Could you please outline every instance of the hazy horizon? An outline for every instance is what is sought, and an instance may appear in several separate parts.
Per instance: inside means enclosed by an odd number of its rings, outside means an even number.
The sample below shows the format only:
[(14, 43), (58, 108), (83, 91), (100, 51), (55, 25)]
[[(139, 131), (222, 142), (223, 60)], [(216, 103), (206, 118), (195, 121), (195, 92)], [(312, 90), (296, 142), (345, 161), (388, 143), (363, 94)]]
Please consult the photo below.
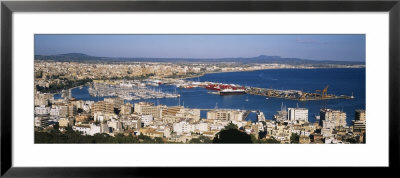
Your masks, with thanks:
[(75, 35), (41, 34), (35, 36), (35, 55), (52, 55), (74, 53), (82, 53), (90, 56), (120, 58), (195, 58), (199, 59), (218, 58), (248, 58), (257, 57), (261, 55), (270, 56), (279, 56), (283, 58), (296, 58), (314, 60), (345, 61), (350, 61), (365, 62), (365, 35), (361, 34), (329, 35), (230, 35), (166, 35), (92, 35), (88, 34), (82, 35)]

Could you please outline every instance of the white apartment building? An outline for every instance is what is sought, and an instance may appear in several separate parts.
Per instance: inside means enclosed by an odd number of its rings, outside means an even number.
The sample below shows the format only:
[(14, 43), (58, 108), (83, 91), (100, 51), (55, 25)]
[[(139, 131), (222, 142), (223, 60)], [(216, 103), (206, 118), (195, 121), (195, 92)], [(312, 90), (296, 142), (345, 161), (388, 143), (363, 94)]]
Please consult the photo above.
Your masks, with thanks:
[(333, 124), (335, 128), (340, 126), (345, 128), (347, 124), (346, 119), (346, 113), (339, 110), (325, 109), (321, 109), (320, 112), (320, 125), (324, 127), (325, 128), (333, 128)]
[(91, 124), (87, 125), (77, 125), (72, 127), (74, 131), (78, 131), (82, 133), (82, 135), (90, 135), (92, 136), (96, 134), (97, 133), (101, 133), (100, 131), (100, 129), (101, 131), (100, 126), (94, 125), (95, 124)]
[(101, 127), (94, 124), (90, 124), (90, 128), (89, 135), (93, 136), (94, 135), (98, 133), (101, 133)]
[(209, 131), (208, 126), (208, 124), (206, 123), (191, 124), (186, 121), (181, 121), (183, 122), (175, 123), (173, 125), (173, 131), (180, 135), (184, 133), (197, 132), (204, 132)]
[(96, 112), (95, 111), (93, 118), (94, 116), (94, 121), (102, 122), (105, 121), (118, 118), (118, 116), (117, 115), (113, 113), (113, 114), (108, 113)]
[(207, 113), (207, 119), (218, 120), (236, 121), (243, 121), (243, 119), (244, 111), (234, 110), (213, 110), (208, 112)]
[(90, 132), (90, 126), (88, 125), (76, 125), (71, 128), (75, 131), (78, 131), (82, 133), (82, 135), (88, 135)]
[(105, 103), (106, 102), (113, 103), (114, 108), (116, 108), (121, 109), (121, 105), (125, 104), (124, 103), (124, 99), (119, 97), (115, 97), (117, 98), (104, 98)]
[(107, 122), (108, 127), (111, 127), (114, 131), (118, 131), (118, 132), (123, 130), (122, 125), (122, 123), (120, 121), (113, 119), (108, 121)]
[(58, 107), (52, 107), (50, 110), (50, 115), (53, 116), (59, 116), (60, 114), (60, 108)]
[(180, 111), (176, 113), (177, 118), (178, 117), (187, 118), (191, 118), (196, 120), (200, 120), (200, 110), (198, 109), (191, 109), (183, 108), (181, 109), (180, 110)]
[(38, 107), (35, 107), (35, 114), (40, 115), (46, 115), (50, 113), (50, 107), (46, 107), (45, 105), (42, 105)]
[(301, 120), (309, 122), (308, 121), (308, 109), (306, 108), (288, 108), (288, 120), (294, 121), (297, 120)]
[(121, 105), (121, 109), (120, 114), (123, 115), (127, 115), (131, 114), (133, 109), (133, 105), (128, 103), (124, 105)]
[(154, 119), (152, 115), (143, 115), (141, 116), (140, 116), (142, 124), (143, 122), (144, 124), (145, 127), (151, 124), (151, 123)]
[(180, 134), (194, 132), (195, 130), (195, 125), (193, 125), (185, 121), (181, 121), (183, 122), (175, 123), (173, 125), (173, 131), (177, 133), (177, 135), (182, 135)]
[(195, 127), (195, 131), (201, 132), (205, 132), (208, 131), (208, 124), (206, 123), (199, 123), (194, 125)]
[(155, 118), (161, 118), (161, 113), (162, 111), (161, 106), (154, 106), (154, 104), (152, 103), (144, 102), (134, 103), (134, 112), (138, 113), (139, 114), (147, 115), (151, 115)]

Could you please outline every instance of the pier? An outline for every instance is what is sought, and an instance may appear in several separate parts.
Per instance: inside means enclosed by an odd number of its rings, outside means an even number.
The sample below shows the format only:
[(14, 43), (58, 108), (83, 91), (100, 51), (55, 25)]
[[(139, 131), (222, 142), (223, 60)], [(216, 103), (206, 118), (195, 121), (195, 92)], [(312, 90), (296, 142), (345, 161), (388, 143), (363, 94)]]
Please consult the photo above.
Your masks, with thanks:
[(229, 89), (233, 91), (238, 90), (244, 90), (243, 93), (268, 97), (295, 100), (304, 101), (317, 100), (340, 99), (354, 99), (354, 96), (350, 96), (344, 95), (337, 96), (333, 94), (328, 94), (328, 86), (326, 86), (321, 90), (317, 90), (314, 92), (306, 92), (298, 90), (282, 90), (262, 88), (245, 86), (242, 86), (234, 84), (229, 84), (210, 82), (196, 82), (184, 80), (178, 80), (174, 82), (169, 81), (173, 85), (188, 89), (198, 87), (205, 88), (212, 91), (209, 92), (209, 94), (220, 94), (221, 91), (225, 89)]
[(328, 86), (327, 86), (322, 90), (316, 90), (316, 92), (315, 93), (311, 93), (305, 92), (298, 90), (280, 90), (270, 89), (251, 87), (247, 88), (246, 93), (248, 94), (264, 96), (274, 98), (288, 99), (295, 100), (303, 101), (316, 100), (340, 99), (354, 99), (354, 96), (349, 96), (343, 95), (337, 96), (332, 94), (328, 94), (327, 92)]

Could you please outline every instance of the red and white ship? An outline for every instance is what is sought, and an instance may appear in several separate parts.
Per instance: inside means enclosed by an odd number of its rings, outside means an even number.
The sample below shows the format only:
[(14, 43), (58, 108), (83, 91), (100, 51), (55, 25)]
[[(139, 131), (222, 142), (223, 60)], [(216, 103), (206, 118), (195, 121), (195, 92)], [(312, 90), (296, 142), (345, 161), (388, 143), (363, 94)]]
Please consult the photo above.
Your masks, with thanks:
[(210, 84), (205, 87), (205, 88), (211, 90), (220, 90), (220, 89), (219, 85), (214, 84)]
[(223, 89), (219, 91), (219, 94), (222, 95), (237, 95), (246, 94), (245, 90), (243, 89), (238, 89), (226, 88), (228, 89)]
[(231, 89), (235, 90), (242, 89), (244, 90), (245, 89), (244, 87), (231, 84), (207, 84), (209, 85), (205, 86), (206, 89), (213, 90), (218, 90)]

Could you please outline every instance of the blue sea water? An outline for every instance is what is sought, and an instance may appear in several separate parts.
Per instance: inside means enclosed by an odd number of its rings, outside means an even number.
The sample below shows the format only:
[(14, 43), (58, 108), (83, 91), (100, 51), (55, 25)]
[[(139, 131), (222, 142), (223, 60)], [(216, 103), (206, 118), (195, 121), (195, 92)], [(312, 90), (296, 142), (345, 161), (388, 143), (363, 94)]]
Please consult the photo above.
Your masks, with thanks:
[[(131, 103), (136, 102), (145, 101), (172, 106), (180, 104), (190, 108), (196, 108), (211, 109), (216, 107), (223, 108), (253, 110), (258, 110), (263, 111), (267, 119), (272, 119), (273, 115), (281, 108), (282, 102), (287, 108), (296, 106), (309, 108), (309, 121), (315, 122), (315, 116), (319, 115), (319, 110), (323, 107), (334, 109), (343, 110), (347, 115), (347, 123), (349, 126), (354, 119), (355, 109), (365, 109), (366, 84), (365, 77), (365, 68), (333, 68), (331, 69), (277, 69), (263, 70), (244, 72), (234, 72), (207, 74), (197, 78), (187, 79), (189, 80), (205, 82), (205, 81), (226, 83), (257, 87), (289, 90), (287, 89), (300, 90), (307, 92), (315, 92), (315, 90), (322, 90), (325, 86), (329, 86), (328, 90), (328, 94), (343, 95), (353, 95), (355, 99), (340, 99), (326, 100), (304, 101), (291, 100), (275, 98), (267, 98), (263, 96), (249, 95), (237, 95), (223, 96), (207, 93), (211, 90), (200, 88), (184, 89), (169, 85), (162, 85), (156, 88), (166, 92), (173, 92), (177, 91), (182, 96), (179, 98), (168, 98), (158, 99), (138, 100), (130, 101)], [(77, 88), (72, 89), (72, 96), (80, 100), (92, 100), (94, 101), (103, 100), (103, 97), (91, 97), (86, 86), (81, 89)], [(247, 119), (255, 121), (255, 114), (251, 113)], [(201, 117), (206, 118), (206, 111), (201, 111)], [(61, 96), (56, 94), (55, 99)]]

